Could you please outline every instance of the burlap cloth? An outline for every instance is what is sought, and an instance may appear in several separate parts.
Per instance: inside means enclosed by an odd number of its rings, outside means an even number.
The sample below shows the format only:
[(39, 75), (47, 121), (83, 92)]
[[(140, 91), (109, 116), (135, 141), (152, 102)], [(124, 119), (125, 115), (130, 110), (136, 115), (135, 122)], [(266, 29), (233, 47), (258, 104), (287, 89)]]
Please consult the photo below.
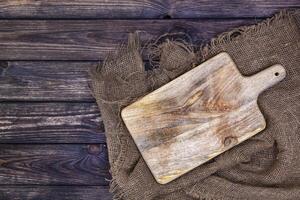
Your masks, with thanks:
[[(191, 46), (175, 39), (154, 42), (149, 48), (151, 53), (151, 63), (154, 69), (145, 71), (138, 40), (134, 34), (130, 35), (128, 45), (124, 45), (117, 52), (110, 54), (103, 64), (96, 69), (92, 71), (93, 92), (100, 108), (106, 132), (112, 176), (111, 187), (115, 199), (138, 200), (161, 199), (200, 199), (213, 200), (267, 199), (277, 200), (290, 199), (295, 200), (300, 198), (300, 56), (300, 11), (284, 11), (254, 26), (242, 27), (223, 34), (212, 40), (210, 44), (195, 52)], [(256, 73), (265, 68), (277, 63), (283, 64), (287, 72), (287, 76), (282, 82), (262, 93), (258, 100), (258, 104), (267, 120), (267, 129), (232, 149), (166, 185), (160, 185), (155, 181), (121, 119), (120, 114), (121, 109), (141, 96), (168, 82), (197, 64), (223, 51), (228, 52), (236, 63), (243, 75), (250, 75)], [(147, 56), (147, 49), (142, 53)]]

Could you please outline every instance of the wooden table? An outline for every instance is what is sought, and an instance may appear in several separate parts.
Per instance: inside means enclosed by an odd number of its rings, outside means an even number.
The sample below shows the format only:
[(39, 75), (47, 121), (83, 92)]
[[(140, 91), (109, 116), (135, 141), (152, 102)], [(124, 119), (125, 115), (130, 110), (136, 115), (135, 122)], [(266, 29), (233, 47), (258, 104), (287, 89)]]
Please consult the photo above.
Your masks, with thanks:
[(105, 54), (114, 48), (127, 37), (127, 33), (137, 30), (148, 32), (141, 38), (145, 40), (167, 32), (179, 31), (188, 33), (196, 43), (206, 42), (212, 37), (222, 32), (241, 25), (252, 24), (271, 15), (282, 8), (300, 8), (299, 1), (295, 0), (279, 1), (279, 0), (218, 1), (198, 0), (169, 1), (143, 0), (136, 1), (124, 0), (121, 4), (114, 0), (110, 1), (96, 0), (81, 1), (33, 0), (2, 0), (0, 6), (0, 126), (0, 200), (25, 200), (29, 199), (58, 200), (107, 200), (112, 198), (108, 191), (108, 186), (110, 177), (107, 150), (101, 116), (88, 87), (89, 81), (88, 68), (95, 65), (104, 58)]

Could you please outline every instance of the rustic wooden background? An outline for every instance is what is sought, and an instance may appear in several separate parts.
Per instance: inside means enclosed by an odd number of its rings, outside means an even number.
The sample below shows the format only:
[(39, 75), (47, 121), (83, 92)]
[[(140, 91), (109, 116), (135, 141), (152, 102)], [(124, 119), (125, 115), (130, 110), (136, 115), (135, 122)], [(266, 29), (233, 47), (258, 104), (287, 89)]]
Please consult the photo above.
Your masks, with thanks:
[(0, 200), (78, 200), (108, 200), (112, 198), (108, 192), (109, 166), (103, 126), (101, 116), (88, 87), (89, 77), (87, 72), (90, 66), (94, 66), (104, 58), (105, 54), (126, 38), (128, 32), (137, 30), (146, 31), (142, 39), (146, 40), (164, 33), (176, 31), (187, 32), (195, 42), (204, 42), (222, 32), (241, 25), (252, 24), (270, 16), (281, 8), (300, 8), (300, 0), (249, 0), (245, 1), (231, 0), (197, 0), (169, 0), (165, 1), (151, 0), (109, 0), (0, 0), (0, 7), (0, 150)]

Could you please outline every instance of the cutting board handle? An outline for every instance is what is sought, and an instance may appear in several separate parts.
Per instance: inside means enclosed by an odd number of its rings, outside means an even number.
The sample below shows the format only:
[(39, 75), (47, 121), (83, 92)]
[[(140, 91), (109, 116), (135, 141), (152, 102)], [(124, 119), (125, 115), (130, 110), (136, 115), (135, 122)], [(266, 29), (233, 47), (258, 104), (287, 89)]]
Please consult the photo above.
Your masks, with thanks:
[(246, 81), (247, 87), (252, 89), (247, 90), (247, 92), (251, 91), (255, 93), (255, 96), (258, 96), (260, 93), (274, 85), (284, 79), (286, 75), (286, 71), (284, 67), (282, 65), (278, 64), (276, 64), (254, 75), (247, 78)]

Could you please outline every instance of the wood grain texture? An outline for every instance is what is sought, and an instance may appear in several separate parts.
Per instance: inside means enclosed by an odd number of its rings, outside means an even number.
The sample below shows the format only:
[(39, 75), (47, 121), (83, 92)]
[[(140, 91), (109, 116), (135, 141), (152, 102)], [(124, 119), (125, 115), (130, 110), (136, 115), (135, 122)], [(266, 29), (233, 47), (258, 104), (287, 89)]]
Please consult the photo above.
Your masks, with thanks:
[(107, 1), (101, 0), (87, 0), (83, 1), (75, 0), (64, 0), (60, 1), (56, 0), (2, 0), (0, 3), (0, 18), (70, 18), (74, 19), (91, 18), (107, 18), (111, 19), (116, 18), (122, 18), (145, 19), (170, 17), (173, 18), (213, 18), (252, 17), (264, 17), (269, 16), (280, 9), (287, 8), (292, 8), (299, 7), (299, 1), (295, 0), (289, 0), (285, 1), (277, 0), (251, 0), (247, 1), (217, 0), (212, 1), (206, 0), (183, 0), (179, 1), (173, 0), (164, 1), (152, 0), (122, 0), (124, 1), (114, 0)]
[(42, 20), (4, 20), (0, 21), (0, 47), (1, 49), (0, 60), (94, 60), (96, 61), (104, 59), (108, 52), (114, 51), (119, 44), (127, 40), (128, 32), (141, 31), (141, 42), (146, 42), (168, 32), (184, 32), (190, 35), (195, 43), (204, 42), (222, 32), (238, 26), (254, 23), (256, 20), (247, 20), (242, 20), (139, 20), (135, 21), (131, 20)]
[(105, 143), (104, 128), (99, 109), (95, 103), (50, 103), (28, 103), (24, 102), (22, 103), (0, 103), (0, 143)]
[(112, 196), (109, 192), (108, 186), (0, 186), (0, 199), (3, 200), (60, 200), (111, 200)]
[(12, 145), (0, 144), (0, 184), (3, 185), (21, 184), (40, 185), (108, 185), (108, 181), (105, 179), (111, 179), (108, 170), (108, 162), (106, 145), (96, 144), (84, 145), (80, 144), (66, 145), (18, 145), (16, 144)]
[(0, 101), (82, 101), (95, 102), (94, 98), (89, 87), (90, 83), (90, 77), (88, 73), (90, 67), (91, 68), (97, 66), (98, 62), (60, 62), (54, 61), (46, 62), (48, 61), (24, 62), (12, 62), (2, 61), (0, 64)]
[(237, 67), (227, 53), (221, 53), (214, 57), (137, 101), (122, 110), (122, 117), (127, 127), (155, 178), (159, 183), (164, 184), (169, 182), (238, 144), (251, 137), (261, 131), (267, 126), (264, 118), (257, 105), (257, 98), (260, 93), (283, 79), (286, 73), (284, 68), (280, 65), (275, 65), (264, 70), (250, 77), (245, 77), (240, 74)]
[[(61, 0), (1, 0), (0, 5), (0, 45), (1, 49), (0, 60), (0, 144), (0, 192), (0, 200), (105, 200), (112, 199), (112, 195), (108, 193), (108, 182), (106, 178), (110, 179), (105, 142), (103, 123), (97, 107), (88, 87), (89, 78), (87, 72), (89, 66), (95, 66), (109, 51), (114, 50), (117, 45), (125, 40), (128, 32), (139, 30), (149, 32), (142, 35), (142, 41), (146, 41), (166, 32), (187, 32), (195, 42), (204, 42), (217, 34), (238, 26), (256, 23), (257, 20), (243, 18), (262, 18), (270, 15), (282, 8), (299, 8), (299, 0), (278, 1), (267, 0), (233, 1), (184, 0), (180, 1), (172, 0), (165, 1), (151, 0), (124, 1), (112, 0), (108, 1), (100, 0)], [(56, 60), (76, 60), (76, 62), (62, 62)], [(176, 18), (192, 18), (183, 20), (172, 20)], [(38, 62), (25, 60), (45, 60)], [(59, 19), (75, 19), (73, 20), (57, 20)], [(152, 20), (160, 18), (164, 20)]]

